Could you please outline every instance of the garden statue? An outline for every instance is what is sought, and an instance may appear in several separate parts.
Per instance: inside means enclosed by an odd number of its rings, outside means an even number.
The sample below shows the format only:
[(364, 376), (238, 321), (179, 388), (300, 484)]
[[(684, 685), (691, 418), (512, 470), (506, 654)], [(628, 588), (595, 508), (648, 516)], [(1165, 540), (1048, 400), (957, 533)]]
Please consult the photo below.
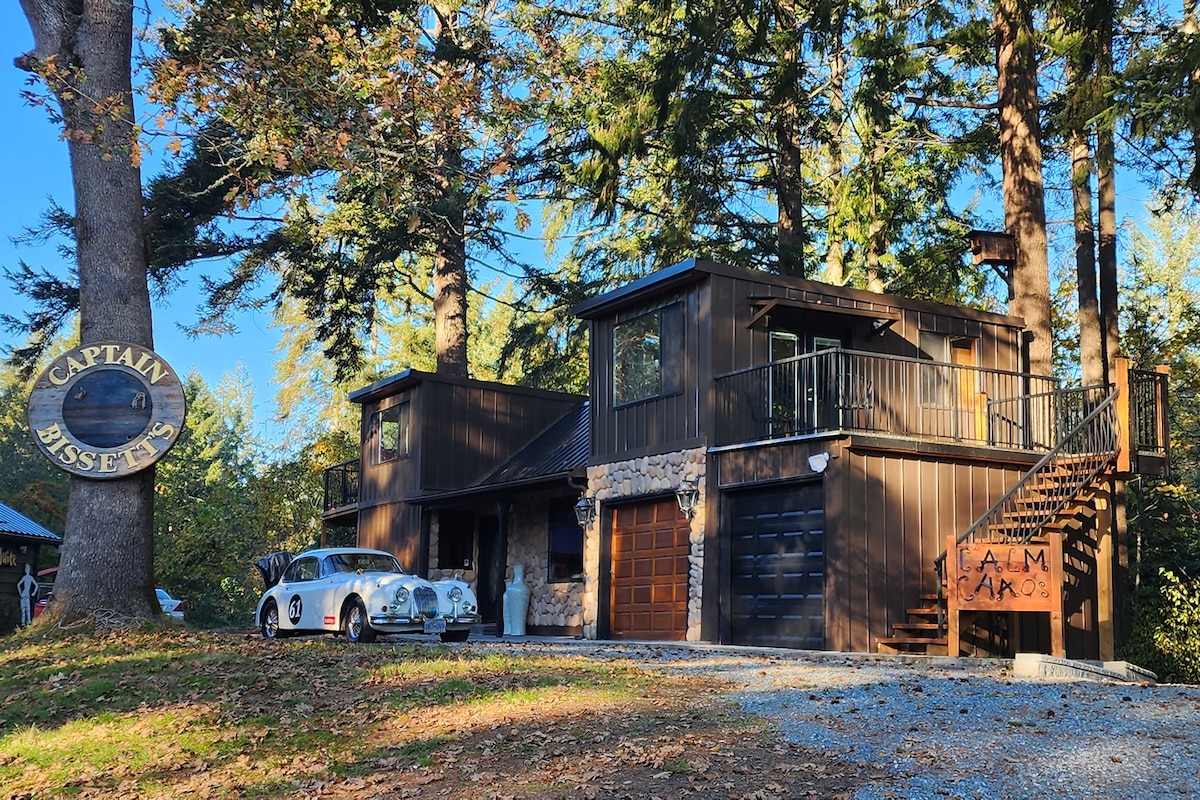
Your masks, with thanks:
[(18, 580), (17, 585), (20, 597), (21, 615), (21, 625), (25, 626), (30, 624), (32, 620), (32, 607), (34, 598), (39, 588), (38, 583), (31, 573), (31, 565), (26, 563), (24, 576)]

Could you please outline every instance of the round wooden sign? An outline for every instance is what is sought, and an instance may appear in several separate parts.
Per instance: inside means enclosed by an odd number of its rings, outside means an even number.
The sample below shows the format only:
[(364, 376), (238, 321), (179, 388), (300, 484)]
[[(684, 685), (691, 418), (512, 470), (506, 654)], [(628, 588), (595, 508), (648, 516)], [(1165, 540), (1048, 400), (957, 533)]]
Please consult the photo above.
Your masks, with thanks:
[(38, 377), (29, 400), (28, 419), (35, 444), (52, 463), (68, 472), (85, 478), (110, 479), (126, 476), (151, 466), (169, 450), (181, 433), (185, 415), (185, 400), (181, 381), (169, 365), (154, 352), (138, 345), (113, 340), (82, 345), (60, 356)]

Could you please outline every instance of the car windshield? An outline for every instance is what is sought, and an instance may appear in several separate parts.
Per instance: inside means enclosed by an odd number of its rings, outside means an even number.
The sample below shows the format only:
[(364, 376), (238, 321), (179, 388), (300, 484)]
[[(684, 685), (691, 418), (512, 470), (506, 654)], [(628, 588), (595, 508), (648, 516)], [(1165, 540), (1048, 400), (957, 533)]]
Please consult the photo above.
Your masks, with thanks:
[(338, 553), (325, 557), (325, 574), (361, 572), (371, 572), (404, 573), (394, 557), (385, 554), (367, 553)]

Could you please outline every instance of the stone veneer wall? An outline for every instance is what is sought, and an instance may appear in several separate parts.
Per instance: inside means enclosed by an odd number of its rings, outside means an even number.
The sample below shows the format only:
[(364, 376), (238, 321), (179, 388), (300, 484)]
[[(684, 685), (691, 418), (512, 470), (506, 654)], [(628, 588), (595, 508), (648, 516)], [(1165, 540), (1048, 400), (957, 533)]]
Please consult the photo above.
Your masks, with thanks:
[[(700, 491), (699, 501), (691, 521), (689, 564), (688, 614), (686, 641), (700, 641), (703, 580), (706, 448), (697, 449), (643, 457), (589, 467), (587, 491), (600, 503), (674, 491), (686, 476), (695, 480)], [(583, 603), (583, 630), (585, 638), (596, 639), (597, 631), (599, 578), (602, 566), (599, 562), (600, 544), (600, 519), (599, 514), (585, 532), (584, 553), (585, 581)]]
[[(525, 581), (530, 591), (530, 605), (526, 620), (527, 626), (568, 627), (580, 628), (583, 624), (584, 582), (548, 582), (548, 508), (549, 494), (537, 494), (521, 498), (514, 502), (508, 514), (508, 547), (505, 583), (513, 577), (512, 563), (525, 564)], [(438, 520), (436, 514), (430, 529), (430, 557), (428, 574), (430, 581), (451, 577), (454, 571), (438, 569)], [(471, 570), (463, 573), (462, 577), (476, 591), (477, 572)], [(501, 625), (502, 618), (495, 621)], [(477, 549), (474, 558), (478, 557)]]

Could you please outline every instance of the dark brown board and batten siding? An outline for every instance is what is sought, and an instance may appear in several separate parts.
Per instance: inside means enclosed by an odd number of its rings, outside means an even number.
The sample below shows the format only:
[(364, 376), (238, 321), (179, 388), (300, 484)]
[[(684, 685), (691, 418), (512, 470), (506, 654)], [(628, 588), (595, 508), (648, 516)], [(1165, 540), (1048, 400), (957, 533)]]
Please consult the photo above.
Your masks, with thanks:
[[(701, 335), (708, 327), (707, 291), (701, 283), (650, 298), (644, 303), (626, 306), (611, 316), (592, 322), (590, 332), (592, 338), (591, 357), (593, 402), (590, 463), (606, 463), (614, 460), (673, 451), (703, 444), (702, 433), (707, 427), (711, 375), (706, 368), (709, 361), (707, 336)], [(678, 370), (678, 390), (648, 399), (614, 407), (612, 337), (617, 325), (655, 311), (681, 315), (682, 351), (662, 354), (663, 362), (671, 361)], [(663, 347), (671, 346), (664, 335)]]
[[(409, 502), (427, 492), (465, 488), (481, 479), (584, 399), (578, 396), (409, 371), (350, 395), (351, 399), (362, 404), (358, 538), (359, 545), (392, 551), (408, 569), (426, 561), (424, 523), (421, 508)], [(409, 455), (381, 464), (372, 464), (371, 420), (374, 414), (405, 401), (409, 402)]]
[[(913, 357), (918, 355), (921, 330), (974, 339), (979, 367), (1018, 371), (1021, 320), (986, 312), (882, 295), (700, 261), (686, 262), (580, 305), (576, 312), (590, 321), (591, 351), (592, 426), (590, 463), (595, 464), (704, 445), (711, 434), (715, 376), (736, 370), (761, 365), (768, 361), (770, 319), (750, 326), (763, 301), (775, 298), (791, 303), (786, 313), (805, 315), (806, 333), (840, 336), (846, 348)], [(681, 392), (617, 407), (613, 403), (612, 335), (615, 325), (679, 303), (685, 312)], [(881, 335), (873, 330), (871, 314), (889, 323)], [(854, 314), (838, 314), (836, 309), (848, 309)]]
[[(873, 652), (877, 638), (892, 636), (891, 625), (906, 621), (906, 609), (916, 605), (921, 594), (937, 592), (934, 561), (944, 549), (947, 534), (961, 534), (1009, 488), (1030, 465), (1023, 460), (1004, 463), (985, 459), (963, 447), (959, 456), (946, 447), (930, 452), (893, 452), (881, 446), (847, 446), (847, 440), (818, 439), (722, 451), (715, 455), (716, 476), (722, 492), (775, 484), (785, 488), (805, 479), (825, 482), (825, 648), (834, 651)], [(825, 450), (835, 455), (823, 476), (812, 472), (807, 463), (808, 456)], [(722, 605), (728, 610), (730, 601), (727, 587), (722, 594)], [(727, 612), (722, 622), (723, 637), (729, 637)]]
[[(393, 552), (407, 570), (417, 571), (421, 554), (421, 528), (420, 509), (403, 502), (396, 487), (413, 486), (418, 479), (416, 454), (420, 446), (420, 437), (413, 421), (420, 418), (423, 407), (420, 383), (413, 383), (406, 389), (363, 403), (358, 510), (357, 545)], [(409, 450), (407, 456), (379, 464), (373, 463), (371, 421), (374, 414), (405, 402), (409, 402)]]
[(842, 457), (832, 462), (826, 474), (827, 488), (830, 519), (827, 528), (827, 571), (837, 579), (827, 590), (828, 649), (839, 651), (874, 651), (876, 639), (892, 636), (892, 625), (906, 621), (906, 608), (917, 605), (921, 594), (937, 592), (937, 576), (933, 562), (944, 551), (947, 536), (963, 534), (1020, 476), (1030, 465), (954, 456), (947, 453), (896, 452), (851, 446), (842, 451)]
[(507, 460), (581, 401), (579, 396), (529, 390), (479, 382), (455, 382), (427, 379), (422, 384), (424, 413), (420, 417), (420, 456), (421, 472), (418, 486), (422, 492), (455, 490), (472, 485)]
[[(757, 310), (751, 299), (773, 298), (813, 304), (805, 333), (841, 338), (845, 348), (908, 357), (918, 356), (921, 330), (977, 340), (978, 366), (1019, 372), (1019, 338), (1022, 322), (1018, 319), (980, 311), (869, 293), (864, 291), (766, 275), (758, 279), (756, 273), (739, 270), (729, 275), (726, 268), (710, 277), (713, 310), (712, 343), (713, 360), (712, 372), (716, 375), (768, 362), (769, 328), (782, 329), (768, 319), (748, 328)], [(882, 320), (898, 314), (899, 318), (886, 327), (881, 335), (862, 315), (839, 316), (836, 309), (879, 314)]]

